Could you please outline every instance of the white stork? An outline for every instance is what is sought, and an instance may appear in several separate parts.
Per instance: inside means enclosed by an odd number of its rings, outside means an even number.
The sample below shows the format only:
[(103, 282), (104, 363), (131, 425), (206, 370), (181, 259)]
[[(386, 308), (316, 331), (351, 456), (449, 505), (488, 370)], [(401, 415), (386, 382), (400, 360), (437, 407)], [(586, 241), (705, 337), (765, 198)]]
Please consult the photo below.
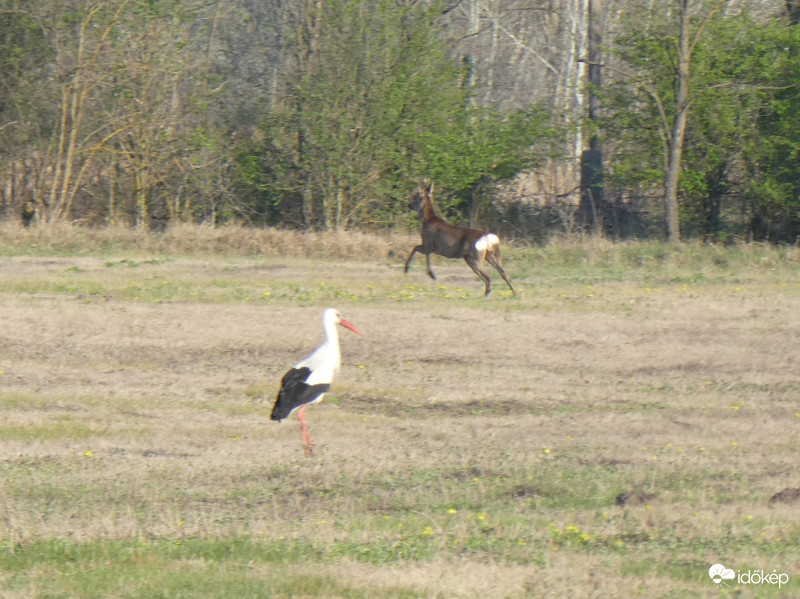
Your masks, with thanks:
[(313, 448), (304, 417), (304, 412), (308, 404), (321, 401), (324, 395), (329, 389), (331, 383), (341, 364), (341, 358), (336, 324), (341, 325), (357, 334), (362, 334), (355, 326), (342, 318), (335, 308), (326, 308), (322, 314), (322, 319), (325, 336), (325, 341), (307, 357), (299, 362), (282, 377), (281, 384), (271, 415), (271, 420), (280, 421), (289, 416), (295, 409), (299, 408), (298, 415), (301, 426), (306, 454), (310, 455)]

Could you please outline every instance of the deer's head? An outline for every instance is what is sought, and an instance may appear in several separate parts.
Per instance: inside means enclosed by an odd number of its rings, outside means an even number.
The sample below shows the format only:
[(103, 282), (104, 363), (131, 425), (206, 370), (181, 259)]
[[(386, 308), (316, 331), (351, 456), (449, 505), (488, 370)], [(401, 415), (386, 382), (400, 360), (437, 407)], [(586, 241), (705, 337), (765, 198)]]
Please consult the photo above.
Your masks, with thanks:
[(416, 211), (422, 219), (424, 216), (424, 207), (426, 203), (430, 204), (432, 207), (432, 196), (434, 185), (433, 181), (429, 183), (425, 180), (419, 184), (418, 189), (412, 197), (408, 205), (409, 209)]

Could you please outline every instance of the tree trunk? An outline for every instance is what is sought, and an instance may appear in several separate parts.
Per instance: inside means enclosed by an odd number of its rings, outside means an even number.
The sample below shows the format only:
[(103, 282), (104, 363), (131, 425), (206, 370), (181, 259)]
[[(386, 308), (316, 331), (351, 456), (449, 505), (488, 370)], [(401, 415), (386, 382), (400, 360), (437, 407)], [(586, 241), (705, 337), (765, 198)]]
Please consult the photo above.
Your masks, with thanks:
[(561, 38), (564, 49), (559, 88), (556, 92), (556, 106), (562, 110), (566, 126), (571, 128), (572, 134), (566, 137), (566, 154), (571, 160), (576, 172), (583, 148), (583, 132), (581, 121), (583, 117), (584, 95), (585, 50), (587, 41), (587, 0), (570, 0), (568, 8), (564, 11)]
[(678, 56), (678, 68), (676, 86), (675, 112), (669, 144), (669, 151), (665, 184), (665, 215), (666, 237), (667, 241), (674, 243), (680, 242), (680, 233), (678, 191), (679, 178), (683, 146), (689, 106), (689, 83), (691, 54), (689, 37), (690, 33), (689, 0), (681, 0), (680, 7), (680, 26)]
[(800, 24), (800, 0), (786, 0), (786, 13), (789, 18), (792, 25)]
[(338, 231), (341, 225), (341, 219), (342, 215), (343, 205), (346, 201), (346, 193), (343, 188), (339, 187), (336, 194), (336, 202), (334, 220), (334, 230)]
[[(581, 158), (581, 200), (579, 217), (582, 222), (591, 226), (594, 231), (599, 231), (603, 226), (603, 162), (602, 149), (597, 132), (597, 127), (593, 126), (588, 149), (583, 151)], [(588, 31), (588, 79), (589, 83), (588, 116), (591, 124), (596, 124), (599, 116), (600, 102), (598, 96), (602, 83), (602, 59), (603, 23), (606, 0), (589, 0)]]
[(310, 176), (307, 176), (304, 182), (301, 198), (301, 210), (303, 218), (303, 225), (306, 230), (314, 226), (314, 219), (313, 196), (311, 189), (311, 181)]

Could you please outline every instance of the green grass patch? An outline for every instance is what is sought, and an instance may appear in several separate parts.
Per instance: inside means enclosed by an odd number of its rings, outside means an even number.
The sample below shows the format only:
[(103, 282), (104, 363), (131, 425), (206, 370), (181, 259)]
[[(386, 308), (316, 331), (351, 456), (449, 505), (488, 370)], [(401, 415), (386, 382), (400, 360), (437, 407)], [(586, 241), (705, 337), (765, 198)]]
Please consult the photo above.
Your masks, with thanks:
[(178, 540), (162, 539), (145, 542), (130, 540), (101, 540), (78, 544), (56, 539), (40, 541), (0, 551), (0, 569), (4, 574), (0, 587), (11, 592), (24, 592), (34, 589), (38, 596), (91, 599), (111, 596), (136, 598), (191, 597), (217, 598), (310, 597), (315, 596), (346, 599), (368, 598), (413, 599), (426, 596), (410, 589), (386, 587), (370, 590), (359, 586), (343, 584), (330, 577), (313, 574), (308, 571), (287, 569), (286, 565), (301, 565), (337, 560), (337, 546), (326, 548), (299, 541), (255, 541), (245, 538), (226, 540), (190, 539)]
[(103, 430), (93, 428), (69, 418), (63, 418), (49, 423), (30, 425), (0, 425), (0, 440), (23, 440), (27, 441), (61, 439), (84, 439), (103, 435)]

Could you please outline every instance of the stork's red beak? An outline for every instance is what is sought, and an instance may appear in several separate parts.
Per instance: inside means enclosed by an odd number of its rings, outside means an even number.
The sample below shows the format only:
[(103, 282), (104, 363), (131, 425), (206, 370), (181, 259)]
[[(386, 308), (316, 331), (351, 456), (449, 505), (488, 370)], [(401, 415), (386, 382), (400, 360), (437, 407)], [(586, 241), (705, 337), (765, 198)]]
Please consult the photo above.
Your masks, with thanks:
[(343, 319), (341, 319), (339, 323), (340, 324), (346, 328), (357, 334), (362, 335), (363, 335), (353, 324)]

